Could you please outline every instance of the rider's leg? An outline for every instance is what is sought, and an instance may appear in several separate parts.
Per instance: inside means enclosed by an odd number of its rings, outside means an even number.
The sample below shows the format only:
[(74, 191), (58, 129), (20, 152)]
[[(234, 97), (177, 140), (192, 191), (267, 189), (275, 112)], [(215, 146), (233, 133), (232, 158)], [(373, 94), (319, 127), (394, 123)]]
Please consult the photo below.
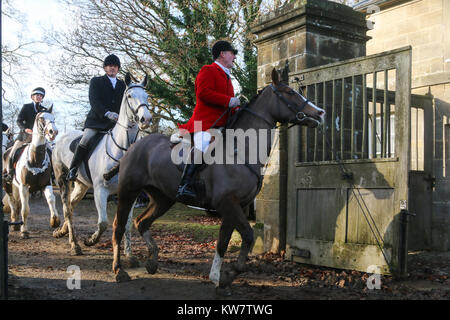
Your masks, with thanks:
[(89, 148), (88, 149), (89, 141), (96, 135), (97, 131), (96, 129), (85, 128), (83, 136), (79, 144), (76, 149), (70, 165), (69, 172), (67, 178), (70, 181), (74, 181), (76, 180), (78, 168), (87, 155)]
[(196, 198), (196, 194), (193, 185), (193, 178), (196, 172), (203, 162), (202, 159), (198, 159), (195, 157), (196, 151), (201, 151), (201, 156), (206, 151), (210, 143), (211, 138), (211, 134), (208, 132), (196, 132), (194, 135), (194, 147), (192, 151), (184, 170), (183, 173), (176, 197), (179, 202), (187, 201)]
[(7, 173), (4, 178), (5, 182), (11, 182), (15, 173), (14, 163), (14, 159), (15, 153), (16, 153), (18, 148), (24, 144), (24, 142), (20, 140), (17, 140), (15, 141), (10, 153), (9, 152), (9, 157), (6, 168), (6, 173)]

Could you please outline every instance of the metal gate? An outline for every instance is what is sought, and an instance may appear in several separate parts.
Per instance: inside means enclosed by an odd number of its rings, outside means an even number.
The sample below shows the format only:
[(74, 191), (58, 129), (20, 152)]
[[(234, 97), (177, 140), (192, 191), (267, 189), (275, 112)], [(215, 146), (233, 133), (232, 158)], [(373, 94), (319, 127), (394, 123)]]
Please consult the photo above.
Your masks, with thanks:
[[(327, 111), (324, 125), (315, 129), (300, 127), (289, 130), (288, 149), (287, 257), (299, 262), (338, 268), (361, 270), (367, 272), (369, 267), (376, 266), (381, 273), (406, 273), (407, 237), (407, 224), (412, 194), (409, 185), (411, 170), (411, 122), (411, 46), (383, 53), (349, 60), (290, 74), (290, 81), (297, 80), (308, 98)], [(415, 179), (417, 184), (414, 190), (420, 190), (427, 182), (422, 178), (431, 173), (431, 169), (427, 167), (423, 177)]]

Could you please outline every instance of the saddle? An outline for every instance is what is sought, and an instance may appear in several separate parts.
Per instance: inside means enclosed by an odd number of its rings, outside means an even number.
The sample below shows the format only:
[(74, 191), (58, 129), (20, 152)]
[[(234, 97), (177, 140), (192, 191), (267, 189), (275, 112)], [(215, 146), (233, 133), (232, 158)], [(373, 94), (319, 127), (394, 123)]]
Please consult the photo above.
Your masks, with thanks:
[[(104, 131), (100, 131), (94, 136), (90, 139), (87, 146), (89, 151), (88, 152), (86, 157), (83, 161), (86, 173), (90, 181), (92, 182), (92, 179), (88, 163), (90, 158), (95, 150), (96, 147), (103, 137), (103, 136), (108, 133)], [(69, 146), (70, 151), (74, 153), (81, 140), (82, 136), (83, 135), (80, 135), (71, 142)]]
[[(20, 158), (25, 148), (28, 144), (29, 143), (25, 143), (18, 147), (14, 155), (13, 156), (12, 160), (14, 168), (16, 167), (16, 165)], [(9, 159), (12, 148), (12, 147), (5, 152), (4, 157), (5, 160)]]
[[(14, 168), (15, 169), (19, 160), (23, 153), (25, 149), (29, 144), (30, 143), (24, 143), (16, 149), (16, 151), (12, 159), (12, 164)], [(12, 183), (8, 183), (3, 179), (2, 178), (3, 184), (3, 186), (8, 194), (12, 192)], [(12, 147), (8, 148), (3, 155), (3, 158), (4, 162), (8, 162), (11, 155)], [(52, 166), (52, 151), (51, 149), (47, 147), (46, 151), (48, 154), (50, 161), (50, 166)], [(3, 174), (6, 174), (6, 165), (3, 169)], [(54, 182), (54, 175), (52, 170), (52, 174), (51, 177)]]

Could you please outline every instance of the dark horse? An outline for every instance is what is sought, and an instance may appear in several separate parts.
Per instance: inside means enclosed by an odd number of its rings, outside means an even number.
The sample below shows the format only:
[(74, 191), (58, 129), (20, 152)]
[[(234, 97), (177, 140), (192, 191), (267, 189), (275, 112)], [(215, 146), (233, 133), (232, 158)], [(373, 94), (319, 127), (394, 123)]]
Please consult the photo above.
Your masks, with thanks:
[[(146, 268), (149, 273), (155, 273), (157, 268), (158, 248), (149, 229), (153, 222), (165, 213), (176, 202), (175, 198), (181, 177), (181, 169), (172, 161), (169, 137), (156, 133), (148, 136), (133, 145), (121, 160), (120, 165), (118, 193), (118, 206), (113, 225), (113, 235), (112, 240), (114, 253), (113, 270), (116, 275), (116, 281), (130, 281), (128, 274), (120, 266), (120, 243), (124, 233), (129, 213), (135, 200), (142, 190), (146, 191), (150, 197), (149, 205), (143, 213), (134, 220), (134, 225), (146, 242), (149, 252)], [(261, 179), (260, 170), (264, 164), (260, 161), (254, 164), (210, 164), (198, 174), (205, 185), (202, 203), (218, 211), (222, 220), (216, 252), (209, 277), (216, 286), (222, 288), (228, 287), (237, 275), (245, 270), (245, 263), (253, 244), (253, 231), (242, 209), (255, 198), (260, 188)], [(227, 129), (259, 130), (264, 129), (271, 131), (277, 122), (300, 124), (315, 127), (323, 120), (324, 110), (317, 107), (287, 85), (280, 81), (278, 73), (274, 68), (272, 72), (272, 84), (267, 86), (245, 107), (237, 114)], [(236, 264), (230, 272), (220, 272), (222, 261), (234, 228), (240, 233), (242, 240), (241, 250)], [(266, 148), (270, 151), (270, 141), (266, 141)]]

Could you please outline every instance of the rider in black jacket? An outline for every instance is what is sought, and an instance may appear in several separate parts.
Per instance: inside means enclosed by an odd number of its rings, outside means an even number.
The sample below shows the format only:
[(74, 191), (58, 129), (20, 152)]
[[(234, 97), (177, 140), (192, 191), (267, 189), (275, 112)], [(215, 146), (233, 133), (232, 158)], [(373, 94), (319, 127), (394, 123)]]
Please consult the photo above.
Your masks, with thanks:
[(10, 153), (6, 168), (6, 174), (4, 178), (6, 182), (11, 182), (14, 175), (15, 171), (13, 164), (13, 159), (17, 149), (25, 143), (31, 142), (32, 135), (32, 131), (34, 124), (35, 118), (38, 112), (47, 111), (47, 108), (41, 105), (42, 101), (45, 96), (45, 90), (41, 87), (37, 87), (31, 92), (31, 96), (32, 102), (28, 104), (24, 104), (20, 111), (17, 119), (17, 123), (20, 129), (19, 134), (14, 144)]
[(69, 169), (68, 180), (72, 181), (76, 180), (78, 167), (85, 158), (89, 150), (89, 141), (96, 135), (98, 131), (105, 131), (114, 127), (115, 123), (118, 119), (121, 104), (126, 85), (123, 81), (116, 78), (118, 72), (120, 68), (120, 61), (118, 57), (112, 54), (106, 57), (103, 64), (105, 75), (98, 77), (91, 78), (89, 89), (89, 98), (91, 109), (88, 114), (84, 126), (84, 131), (83, 136), (76, 150)]

